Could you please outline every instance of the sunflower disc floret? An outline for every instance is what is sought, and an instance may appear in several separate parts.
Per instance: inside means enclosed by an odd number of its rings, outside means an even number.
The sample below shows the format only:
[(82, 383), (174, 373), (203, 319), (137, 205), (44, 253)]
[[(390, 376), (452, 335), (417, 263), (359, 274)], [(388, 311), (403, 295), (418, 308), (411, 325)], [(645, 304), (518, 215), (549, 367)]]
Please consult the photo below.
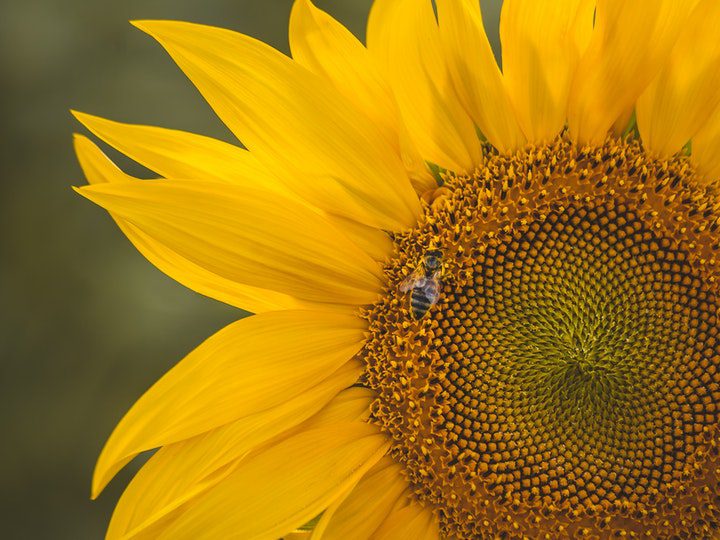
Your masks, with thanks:
[[(579, 150), (561, 137), (551, 146), (531, 148), (513, 157), (494, 155), (473, 176), (446, 175), (445, 185), (427, 198), (424, 218), (416, 230), (395, 237), (397, 259), (388, 266), (388, 297), (368, 311), (372, 336), (367, 347), (368, 383), (378, 394), (372, 418), (394, 438), (392, 454), (404, 464), (417, 496), (439, 508), (442, 529), (448, 537), (560, 538), (605, 535), (657, 537), (701, 537), (718, 519), (718, 401), (720, 397), (717, 266), (718, 203), (715, 194), (697, 185), (684, 157), (661, 162), (647, 158), (637, 144), (610, 139), (600, 148)], [(445, 262), (441, 297), (422, 320), (411, 319), (407, 297), (396, 289), (428, 249), (441, 248)]]

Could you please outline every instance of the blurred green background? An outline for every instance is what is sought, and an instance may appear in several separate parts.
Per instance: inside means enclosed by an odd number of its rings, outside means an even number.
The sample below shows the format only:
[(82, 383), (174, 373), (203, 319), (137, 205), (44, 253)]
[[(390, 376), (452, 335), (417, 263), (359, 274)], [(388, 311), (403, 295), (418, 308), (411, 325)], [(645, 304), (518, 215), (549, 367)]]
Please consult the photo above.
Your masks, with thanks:
[[(170, 367), (206, 337), (243, 313), (189, 291), (163, 275), (139, 255), (103, 211), (76, 195), (69, 187), (85, 183), (73, 154), (71, 134), (82, 129), (67, 112), (72, 108), (118, 120), (183, 129), (232, 141), (232, 137), (160, 47), (126, 22), (130, 19), (151, 18), (180, 19), (230, 28), (260, 38), (287, 53), (287, 22), (293, 0), (135, 0), (114, 2), (83, 0), (0, 1), (0, 295), (1, 415), (4, 444), (0, 445), (2, 539), (101, 539), (115, 502), (137, 465), (122, 472), (96, 502), (88, 500), (93, 463), (106, 437), (133, 401)], [(316, 4), (338, 18), (362, 39), (371, 0), (316, 0)], [(487, 25), (496, 44), (500, 0), (484, 2)], [(143, 169), (109, 151), (128, 172), (143, 175)]]

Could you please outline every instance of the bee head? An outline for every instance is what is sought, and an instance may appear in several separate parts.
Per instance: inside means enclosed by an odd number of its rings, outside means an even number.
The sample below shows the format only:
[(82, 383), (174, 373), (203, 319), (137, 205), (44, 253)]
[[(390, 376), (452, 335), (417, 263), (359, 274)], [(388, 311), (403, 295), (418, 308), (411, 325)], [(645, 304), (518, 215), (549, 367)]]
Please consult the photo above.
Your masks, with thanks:
[(439, 269), (441, 265), (442, 251), (437, 249), (436, 249), (426, 251), (424, 262), (426, 267), (430, 270), (435, 270)]

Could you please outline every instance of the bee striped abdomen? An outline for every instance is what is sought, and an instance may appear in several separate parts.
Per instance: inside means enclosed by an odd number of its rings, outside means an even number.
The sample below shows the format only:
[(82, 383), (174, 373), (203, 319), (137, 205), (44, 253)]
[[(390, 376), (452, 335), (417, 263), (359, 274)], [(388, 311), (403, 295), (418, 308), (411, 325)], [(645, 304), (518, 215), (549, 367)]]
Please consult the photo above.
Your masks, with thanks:
[(430, 308), (435, 302), (433, 299), (428, 296), (422, 288), (414, 288), (410, 295), (410, 303), (413, 316), (416, 320), (423, 318), (427, 313)]

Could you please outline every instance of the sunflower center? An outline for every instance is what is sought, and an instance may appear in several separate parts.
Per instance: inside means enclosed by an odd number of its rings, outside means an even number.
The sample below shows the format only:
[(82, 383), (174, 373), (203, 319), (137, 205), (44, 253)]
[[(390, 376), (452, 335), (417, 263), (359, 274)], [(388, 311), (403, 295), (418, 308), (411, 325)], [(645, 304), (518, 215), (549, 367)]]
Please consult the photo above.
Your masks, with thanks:
[(448, 176), (446, 186), (431, 197), (419, 228), (396, 238), (397, 257), (388, 267), (388, 295), (368, 312), (371, 330), (367, 351), (367, 383), (379, 393), (372, 418), (394, 438), (393, 455), (403, 464), (417, 497), (437, 508), (445, 535), (452, 537), (549, 537), (614, 534), (701, 537), (718, 527), (720, 472), (717, 448), (720, 347), (717, 324), (716, 195), (698, 187), (683, 159), (659, 163), (647, 158), (637, 146), (611, 141), (594, 151), (578, 150), (561, 138), (549, 147), (529, 150), (514, 157), (490, 156), (484, 170), (471, 177)]

